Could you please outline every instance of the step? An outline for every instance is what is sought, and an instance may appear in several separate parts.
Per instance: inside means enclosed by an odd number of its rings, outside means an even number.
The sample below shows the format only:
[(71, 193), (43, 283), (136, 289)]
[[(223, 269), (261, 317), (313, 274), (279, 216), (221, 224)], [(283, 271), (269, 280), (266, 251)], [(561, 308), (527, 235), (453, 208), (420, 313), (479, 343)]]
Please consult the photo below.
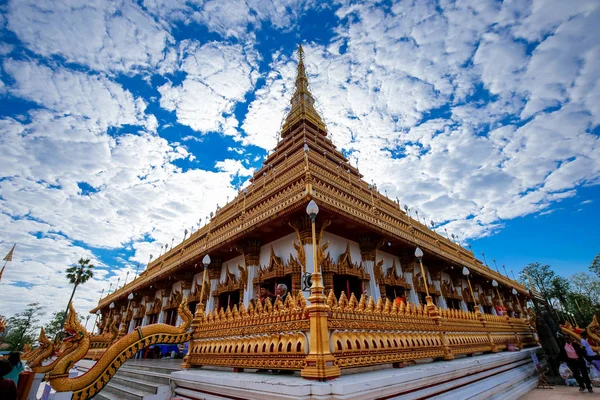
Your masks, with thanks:
[(131, 378), (143, 381), (152, 383), (156, 385), (170, 385), (170, 374), (137, 369), (129, 367), (121, 367), (116, 373), (115, 377), (120, 377)]
[(146, 396), (154, 395), (155, 393), (150, 392), (129, 387), (121, 384), (115, 383), (111, 381), (103, 388), (100, 394), (106, 394), (116, 396), (116, 398), (123, 400), (142, 400)]
[(122, 376), (122, 375), (118, 373), (111, 379), (110, 383), (116, 384), (142, 391), (151, 393), (152, 394), (156, 394), (160, 385), (160, 384), (149, 382), (146, 380)]
[(149, 365), (137, 364), (126, 362), (120, 369), (134, 370), (152, 372), (169, 375), (173, 372), (177, 371), (181, 371), (182, 369), (178, 367), (166, 365), (164, 366)]

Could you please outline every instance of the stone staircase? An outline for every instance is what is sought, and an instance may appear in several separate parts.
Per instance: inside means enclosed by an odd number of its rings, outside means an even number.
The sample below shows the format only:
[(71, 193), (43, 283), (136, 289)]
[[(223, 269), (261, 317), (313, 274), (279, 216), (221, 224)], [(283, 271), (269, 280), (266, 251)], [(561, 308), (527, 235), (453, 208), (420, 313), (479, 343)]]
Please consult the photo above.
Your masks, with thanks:
[(180, 370), (179, 365), (182, 360), (129, 360), (121, 367), (107, 385), (94, 398), (94, 400), (166, 400), (170, 398), (172, 394), (170, 383), (170, 373)]

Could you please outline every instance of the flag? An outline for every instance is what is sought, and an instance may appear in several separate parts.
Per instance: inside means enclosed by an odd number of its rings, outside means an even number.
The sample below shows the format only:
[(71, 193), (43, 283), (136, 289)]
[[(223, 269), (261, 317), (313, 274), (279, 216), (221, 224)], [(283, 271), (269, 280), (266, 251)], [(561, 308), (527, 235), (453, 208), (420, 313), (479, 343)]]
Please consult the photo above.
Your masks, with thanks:
[(13, 253), (16, 246), (16, 244), (14, 244), (10, 251), (8, 253), (4, 258), (3, 260), (6, 261), (12, 261)]

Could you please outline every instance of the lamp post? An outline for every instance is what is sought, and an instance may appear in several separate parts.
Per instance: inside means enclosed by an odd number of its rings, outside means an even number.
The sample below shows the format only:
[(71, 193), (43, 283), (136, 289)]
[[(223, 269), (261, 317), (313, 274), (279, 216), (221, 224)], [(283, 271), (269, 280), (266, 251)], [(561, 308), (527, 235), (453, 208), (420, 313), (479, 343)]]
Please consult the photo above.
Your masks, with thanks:
[[(124, 328), (125, 328), (125, 332), (128, 331), (127, 322), (127, 315), (128, 315), (131, 303), (131, 302), (134, 298), (134, 295), (132, 291), (127, 297), (128, 301), (127, 308), (125, 314), (125, 316), (122, 323)], [(133, 316), (132, 314), (132, 318), (133, 320)]]
[(311, 200), (307, 206), (306, 211), (310, 218), (312, 230), (313, 264), (312, 283), (310, 289), (310, 294), (309, 298), (310, 304), (307, 308), (309, 314), (310, 324), (310, 351), (306, 358), (305, 362), (307, 366), (301, 371), (301, 377), (323, 381), (330, 379), (336, 378), (340, 376), (340, 369), (335, 363), (335, 359), (330, 351), (328, 323), (328, 313), (330, 309), (326, 302), (320, 266), (318, 262), (317, 252), (316, 233), (315, 223), (319, 209), (315, 201)]
[[(521, 311), (522, 313), (522, 308), (518, 298), (518, 292), (514, 287), (512, 290), (512, 293), (515, 298), (516, 303)], [(513, 310), (513, 316), (514, 314), (514, 308)]]
[[(96, 328), (97, 327), (97, 323), (98, 319), (101, 314), (101, 311), (99, 310), (97, 310), (95, 314), (96, 314), (96, 318), (94, 324), (94, 328), (92, 330), (92, 334), (93, 332)], [(100, 333), (99, 331), (98, 333)]]
[(498, 283), (495, 279), (493, 280), (492, 281), (492, 285), (496, 290), (500, 304), (503, 308), (503, 305), (504, 307), (503, 302), (498, 289)]
[(109, 306), (110, 311), (109, 313), (109, 317), (107, 322), (111, 322), (112, 325), (113, 311), (115, 307), (115, 303), (113, 302), (111, 302)]
[(423, 265), (422, 260), (424, 253), (418, 246), (415, 250), (415, 257), (418, 259), (421, 271), (423, 282), (425, 288), (426, 294), (426, 306), (429, 316), (435, 318), (440, 318), (440, 316), (438, 315), (436, 306), (433, 303), (432, 298), (429, 293), (428, 285)]
[[(211, 257), (207, 254), (202, 258), (202, 263), (204, 267), (201, 289), (200, 297), (196, 309), (194, 316), (192, 326), (194, 330), (198, 323), (205, 319), (205, 315), (204, 310), (205, 306), (203, 302), (204, 292), (207, 275), (208, 268), (211, 262)], [(182, 368), (187, 369), (193, 367), (190, 363), (190, 352), (184, 357), (183, 362), (181, 365)]]
[(468, 282), (469, 287), (474, 304), (474, 310), (476, 314), (481, 314), (475, 297), (474, 294), (469, 277), (470, 273), (469, 269), (467, 267), (463, 267), (462, 273), (466, 278)]

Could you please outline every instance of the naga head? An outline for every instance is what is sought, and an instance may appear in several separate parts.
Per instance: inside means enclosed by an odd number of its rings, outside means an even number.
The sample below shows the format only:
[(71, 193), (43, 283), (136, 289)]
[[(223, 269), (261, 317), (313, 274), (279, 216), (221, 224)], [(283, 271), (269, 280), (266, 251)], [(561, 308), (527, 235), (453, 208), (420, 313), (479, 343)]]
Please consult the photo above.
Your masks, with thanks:
[(84, 328), (79, 321), (79, 320), (76, 312), (71, 302), (69, 306), (69, 312), (63, 328), (63, 334), (61, 344), (61, 351), (63, 346), (70, 347), (75, 343), (79, 342), (84, 338), (87, 333)]
[(63, 334), (57, 354), (57, 358), (53, 363), (53, 368), (48, 375), (52, 377), (60, 376), (67, 373), (73, 365), (82, 358), (88, 350), (90, 341), (89, 339), (90, 335), (81, 324), (72, 303), (69, 306), (69, 311), (63, 329)]
[(29, 361), (29, 366), (32, 368), (36, 367), (42, 364), (43, 361), (50, 357), (54, 354), (55, 347), (53, 342), (47, 338), (44, 328), (41, 328), (40, 334), (38, 339), (39, 347), (35, 350), (26, 358), (24, 354), (22, 357)]

